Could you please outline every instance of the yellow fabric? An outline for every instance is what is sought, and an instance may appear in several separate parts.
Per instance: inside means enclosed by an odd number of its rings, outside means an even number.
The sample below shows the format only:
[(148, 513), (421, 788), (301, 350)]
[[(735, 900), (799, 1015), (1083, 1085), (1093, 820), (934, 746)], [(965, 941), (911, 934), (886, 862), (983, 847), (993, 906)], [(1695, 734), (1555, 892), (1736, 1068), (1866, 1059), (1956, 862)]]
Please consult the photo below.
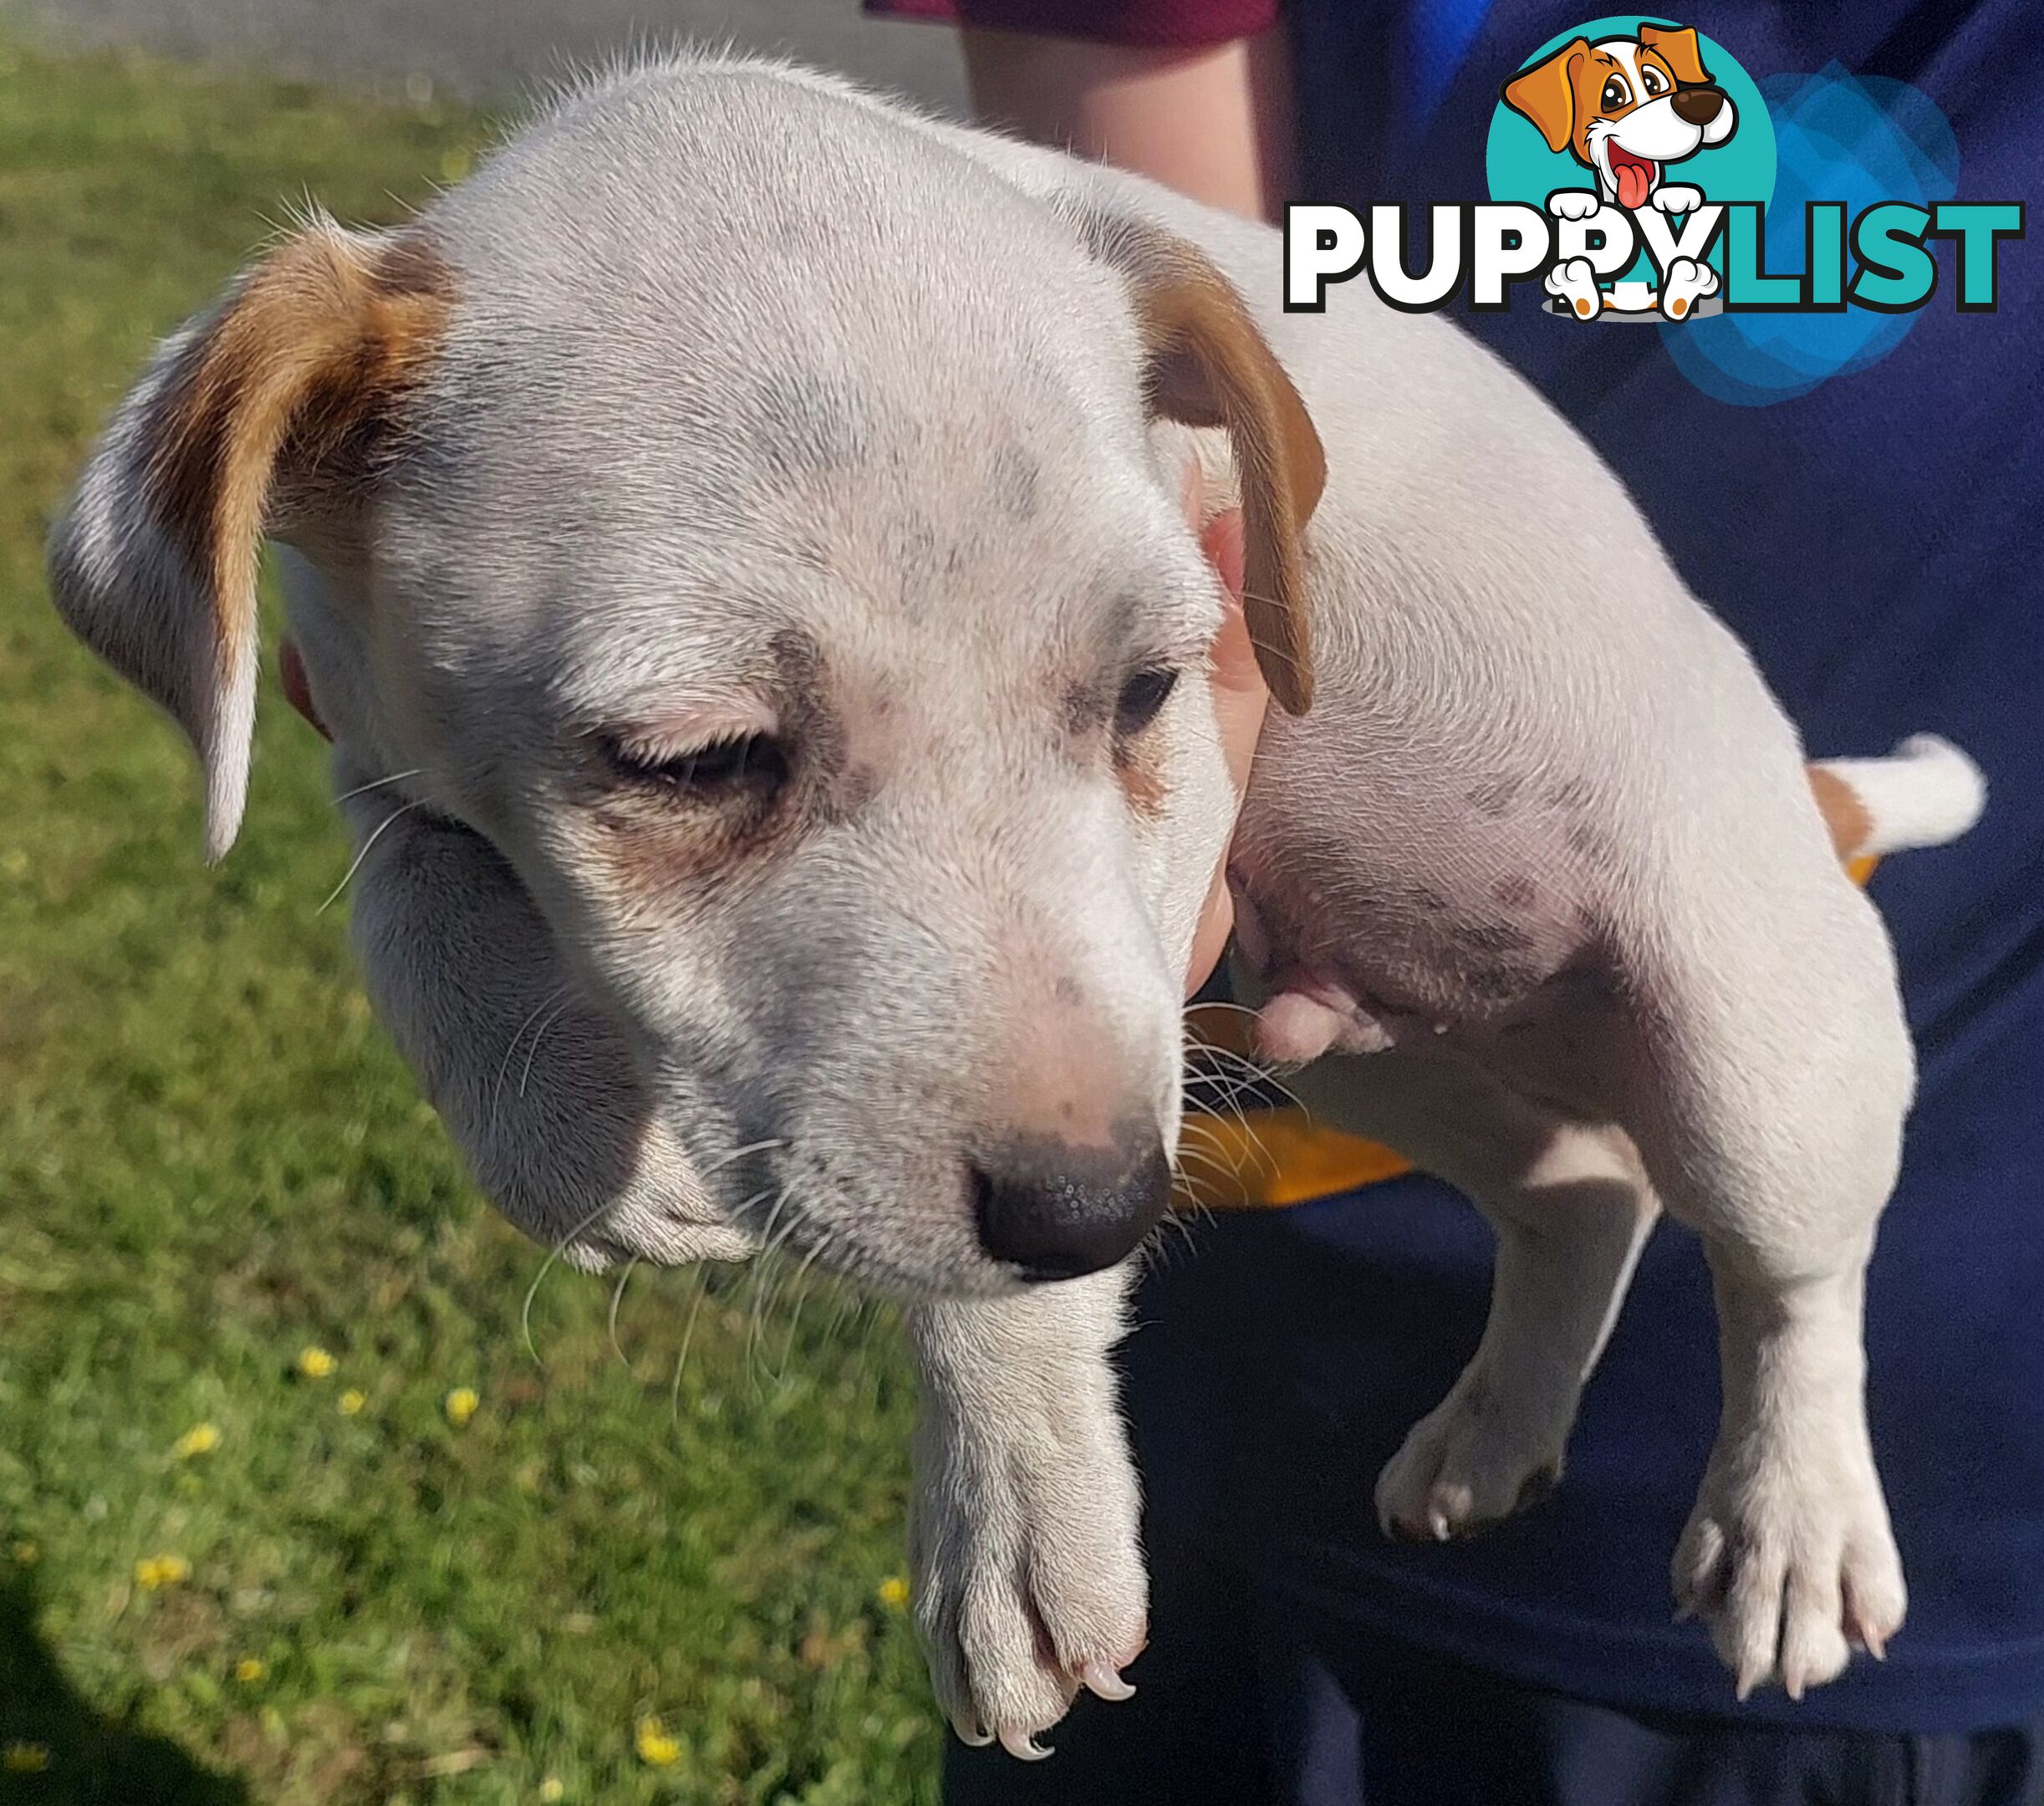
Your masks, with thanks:
[[(1177, 1184), (1179, 1206), (1216, 1209), (1282, 1208), (1372, 1184), (1413, 1171), (1412, 1163), (1390, 1147), (1313, 1124), (1305, 1111), (1296, 1107), (1246, 1108), (1235, 1116), (1188, 1113)], [(1189, 1013), (1188, 1025), (1195, 1042), (1241, 1058), (1250, 1054), (1249, 1017), (1231, 1007), (1204, 1007)], [(1855, 882), (1863, 886), (1878, 863), (1873, 856), (1848, 860), (1848, 870)]]

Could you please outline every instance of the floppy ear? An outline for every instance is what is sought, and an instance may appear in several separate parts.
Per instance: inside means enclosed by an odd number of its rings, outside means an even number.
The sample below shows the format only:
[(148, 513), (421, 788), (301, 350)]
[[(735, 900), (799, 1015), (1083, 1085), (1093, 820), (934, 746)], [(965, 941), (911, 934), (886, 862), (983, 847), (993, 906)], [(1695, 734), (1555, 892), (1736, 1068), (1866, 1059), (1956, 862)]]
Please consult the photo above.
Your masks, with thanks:
[(1296, 716), (1309, 709), (1314, 689), (1311, 632), (1306, 596), (1304, 531), (1325, 484), (1323, 448), (1302, 400), (1231, 285), (1201, 251), (1170, 232), (1131, 221), (1095, 217), (1085, 223), (1095, 253), (1125, 273), (1144, 351), (1149, 405), (1155, 414), (1190, 426), (1225, 427), (1231, 444), (1241, 497), (1244, 613), (1265, 680), (1280, 705)]
[(1692, 28), (1642, 23), (1638, 29), (1638, 38), (1643, 47), (1658, 53), (1667, 63), (1679, 84), (1688, 86), (1710, 84), (1712, 79), (1702, 63), (1697, 33)]
[(310, 225), (240, 277), (218, 305), (166, 340), (99, 441), (48, 543), (48, 569), (54, 602), (71, 628), (118, 671), (168, 710), (194, 742), (206, 776), (206, 853), (217, 860), (233, 842), (246, 799), (257, 667), (255, 581), (260, 537), (328, 518), (354, 503), (387, 439), (397, 403), (423, 370), (440, 336), (450, 298), (446, 270), (416, 238), (350, 233), (324, 220)]
[(1575, 126), (1574, 70), (1579, 59), (1588, 58), (1590, 48), (1586, 39), (1578, 38), (1506, 83), (1501, 94), (1504, 103), (1529, 120), (1539, 130), (1551, 150), (1560, 151), (1570, 146)]

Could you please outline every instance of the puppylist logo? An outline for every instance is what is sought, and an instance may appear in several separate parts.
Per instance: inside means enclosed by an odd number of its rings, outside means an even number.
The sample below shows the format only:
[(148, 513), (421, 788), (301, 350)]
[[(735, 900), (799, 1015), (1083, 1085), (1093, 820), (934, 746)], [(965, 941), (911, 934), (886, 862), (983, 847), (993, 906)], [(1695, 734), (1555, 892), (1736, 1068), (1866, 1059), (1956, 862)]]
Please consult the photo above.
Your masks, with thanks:
[(1599, 18), (1542, 45), (1501, 80), (1485, 152), (1489, 202), (1428, 207), (1422, 242), (1408, 247), (1406, 208), (1298, 205), (1288, 208), (1283, 235), (1287, 311), (1323, 310), (1328, 286), (1364, 273), (1385, 304), (1409, 311), (1506, 309), (1521, 286), (1537, 293), (1545, 311), (1578, 322), (1653, 322), (1684, 375), (1722, 400), (1747, 404), (1781, 400), (1887, 355), (1942, 286), (1933, 242), (1949, 241), (1951, 304), (1965, 313), (1996, 310), (2001, 247), (2025, 235), (2021, 201), (1956, 201), (1960, 158), (1950, 126), (1928, 97), (1904, 83), (1853, 76), (1839, 67), (1756, 83), (1723, 46), (1691, 28), (1636, 14)]
[[(1739, 131), (1740, 106), (1705, 64), (1703, 43), (1694, 29), (1641, 22), (1631, 33), (1569, 39), (1541, 55), (1503, 86), (1500, 106), (1528, 121), (1550, 154), (1564, 154), (1594, 181), (1588, 186), (1553, 186), (1540, 202), (1567, 231), (1557, 231), (1555, 256), (1542, 279), (1552, 308), (1587, 319), (1658, 314), (1672, 321), (1690, 317), (1721, 288), (1718, 270), (1707, 258), (1727, 203), (1736, 202), (1758, 211), (1768, 195), (1753, 194), (1764, 166), (1766, 188), (1772, 187), (1773, 135), (1755, 94), (1746, 110), (1758, 118), (1738, 156), (1709, 160), (1676, 181), (1667, 172), (1731, 142)], [(1526, 177), (1550, 186), (1554, 174), (1510, 126), (1501, 135), (1493, 125), (1493, 138), (1502, 137), (1491, 173), (1492, 196), (1515, 198)], [(1633, 240), (1643, 237), (1654, 275), (1609, 280), (1634, 262)], [(1744, 71), (1720, 57), (1727, 80), (1750, 89)]]

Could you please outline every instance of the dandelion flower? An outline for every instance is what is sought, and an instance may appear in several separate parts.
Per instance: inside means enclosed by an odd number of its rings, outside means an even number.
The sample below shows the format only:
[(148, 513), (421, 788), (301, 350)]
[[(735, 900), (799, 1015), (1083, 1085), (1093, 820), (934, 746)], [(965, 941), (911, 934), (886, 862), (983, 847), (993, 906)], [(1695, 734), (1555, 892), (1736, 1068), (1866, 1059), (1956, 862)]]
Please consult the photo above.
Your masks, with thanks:
[(0, 1768), (9, 1773), (26, 1774), (42, 1773), (49, 1767), (50, 1753), (46, 1745), (29, 1742), (16, 1742), (8, 1743), (0, 1753)]
[(552, 1806), (565, 1798), (566, 1786), (558, 1776), (548, 1775), (541, 1781), (538, 1792), (538, 1799), (548, 1806)]
[(466, 1386), (455, 1388), (448, 1393), (444, 1402), (445, 1412), (450, 1422), (457, 1428), (466, 1426), (479, 1409), (480, 1399), (477, 1390)]
[(337, 1365), (335, 1359), (328, 1350), (316, 1344), (305, 1346), (300, 1352), (296, 1361), (297, 1370), (303, 1377), (312, 1380), (322, 1380), (333, 1374)]
[(173, 1453), (180, 1460), (188, 1460), (213, 1452), (221, 1444), (222, 1434), (217, 1426), (208, 1421), (193, 1426), (174, 1443)]
[(259, 1659), (252, 1656), (245, 1656), (237, 1661), (233, 1671), (235, 1680), (244, 1684), (252, 1685), (263, 1680), (268, 1672), (266, 1664)]
[(894, 1575), (883, 1579), (877, 1589), (877, 1597), (882, 1604), (889, 1610), (899, 1611), (905, 1609), (910, 1599), (910, 1584), (904, 1577)]
[(138, 1560), (134, 1568), (135, 1582), (145, 1591), (154, 1591), (164, 1587), (180, 1584), (190, 1578), (191, 1569), (188, 1561), (180, 1555), (166, 1553)]
[(349, 1416), (359, 1415), (364, 1408), (366, 1404), (365, 1395), (359, 1389), (350, 1388), (342, 1393), (337, 1401), (337, 1408), (341, 1415)]
[(635, 1727), (635, 1746), (640, 1759), (652, 1767), (668, 1767), (678, 1761), (680, 1754), (680, 1746), (678, 1740), (668, 1733), (660, 1720), (650, 1715), (640, 1718)]

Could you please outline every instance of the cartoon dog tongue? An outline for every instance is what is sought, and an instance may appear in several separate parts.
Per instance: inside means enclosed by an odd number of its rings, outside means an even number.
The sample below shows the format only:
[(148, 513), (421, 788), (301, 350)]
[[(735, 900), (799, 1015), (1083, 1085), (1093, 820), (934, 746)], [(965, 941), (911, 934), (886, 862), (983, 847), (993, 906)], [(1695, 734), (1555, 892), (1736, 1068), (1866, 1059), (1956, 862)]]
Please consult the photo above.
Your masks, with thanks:
[(1618, 203), (1629, 211), (1645, 206), (1650, 191), (1654, 166), (1650, 161), (1638, 158), (1613, 145), (1609, 150)]

